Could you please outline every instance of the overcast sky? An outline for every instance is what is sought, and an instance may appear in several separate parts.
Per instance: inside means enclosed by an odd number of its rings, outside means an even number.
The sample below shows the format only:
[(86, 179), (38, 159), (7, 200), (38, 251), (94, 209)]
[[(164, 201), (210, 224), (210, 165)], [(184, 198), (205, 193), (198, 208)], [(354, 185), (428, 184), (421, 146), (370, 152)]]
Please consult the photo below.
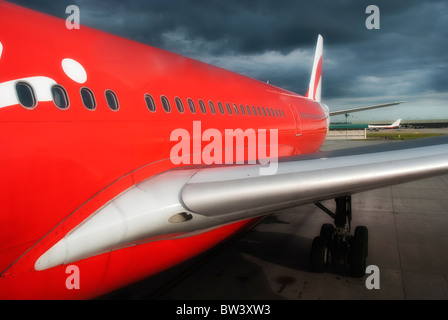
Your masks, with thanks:
[[(333, 110), (400, 100), (407, 100), (406, 104), (389, 108), (351, 114), (350, 121), (369, 121), (405, 119), (448, 119), (448, 0), (423, 0), (316, 0), (312, 1), (294, 0), (130, 0), (58, 0), (13, 0), (9, 1), (63, 18), (69, 17), (64, 10), (69, 4), (76, 4), (80, 9), (82, 24), (180, 54), (236, 72), (305, 95), (308, 86), (317, 35), (322, 34), (324, 38), (324, 63), (322, 100)], [(370, 14), (366, 13), (367, 5), (378, 5), (380, 29), (367, 29), (365, 23)], [(344, 121), (344, 115), (331, 120)]]

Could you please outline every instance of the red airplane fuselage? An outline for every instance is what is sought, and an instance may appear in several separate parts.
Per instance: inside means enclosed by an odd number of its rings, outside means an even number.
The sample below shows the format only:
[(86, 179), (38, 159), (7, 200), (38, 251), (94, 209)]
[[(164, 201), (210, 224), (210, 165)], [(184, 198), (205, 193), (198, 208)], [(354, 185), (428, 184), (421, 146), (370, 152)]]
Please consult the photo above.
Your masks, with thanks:
[[(0, 256), (0, 299), (31, 298), (45, 299), (90, 298), (106, 293), (169, 268), (206, 250), (253, 224), (257, 219), (241, 221), (190, 237), (144, 243), (101, 254), (74, 263), (79, 268), (80, 288), (69, 290), (66, 285), (66, 265), (61, 265), (41, 271), (35, 271), (35, 261), (66, 234), (113, 198), (137, 183), (178, 166), (170, 158), (170, 153), (176, 142), (169, 139), (174, 129), (182, 128), (192, 132), (193, 122), (200, 121), (202, 130), (217, 129), (225, 137), (225, 129), (278, 129), (278, 156), (282, 157), (318, 151), (326, 136), (328, 115), (319, 103), (267, 84), (187, 58), (82, 26), (79, 30), (67, 30), (65, 21), (7, 3), (0, 2)], [(171, 108), (168, 113), (164, 108), (161, 98), (166, 96)], [(116, 102), (106, 99), (108, 89), (116, 95)], [(148, 109), (149, 94), (154, 101), (155, 111)], [(185, 111), (179, 111), (174, 98), (179, 98)], [(195, 104), (196, 113), (189, 109), (188, 98)], [(94, 105), (89, 106), (89, 92), (94, 95)], [(204, 102), (206, 113), (202, 112), (199, 100)], [(209, 100), (214, 104), (215, 113), (210, 109)], [(53, 92), (55, 83), (60, 90)]]

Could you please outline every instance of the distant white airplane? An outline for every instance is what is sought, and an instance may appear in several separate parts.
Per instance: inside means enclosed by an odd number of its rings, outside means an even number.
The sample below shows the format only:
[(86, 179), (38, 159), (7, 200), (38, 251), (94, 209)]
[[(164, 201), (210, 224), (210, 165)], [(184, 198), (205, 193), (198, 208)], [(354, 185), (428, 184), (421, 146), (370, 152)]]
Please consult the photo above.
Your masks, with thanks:
[(393, 129), (398, 128), (400, 127), (401, 119), (399, 119), (390, 125), (370, 125), (369, 123), (368, 128), (371, 130), (388, 129)]

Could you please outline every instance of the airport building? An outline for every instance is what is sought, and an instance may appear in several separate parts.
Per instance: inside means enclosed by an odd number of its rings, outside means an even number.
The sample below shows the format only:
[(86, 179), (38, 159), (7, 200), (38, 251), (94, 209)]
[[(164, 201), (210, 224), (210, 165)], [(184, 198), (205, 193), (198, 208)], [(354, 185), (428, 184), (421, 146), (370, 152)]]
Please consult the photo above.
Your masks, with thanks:
[(330, 124), (330, 129), (327, 136), (327, 140), (364, 140), (367, 136), (366, 132), (369, 124), (361, 124), (339, 123)]

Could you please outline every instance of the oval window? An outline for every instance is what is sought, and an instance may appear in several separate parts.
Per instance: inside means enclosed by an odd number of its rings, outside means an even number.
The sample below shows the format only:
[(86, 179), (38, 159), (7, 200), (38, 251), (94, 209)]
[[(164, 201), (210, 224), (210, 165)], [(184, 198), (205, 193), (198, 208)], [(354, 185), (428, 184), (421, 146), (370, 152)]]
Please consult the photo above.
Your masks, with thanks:
[(229, 115), (232, 115), (232, 110), (229, 104), (230, 103), (226, 103), (226, 107)]
[(241, 114), (244, 115), (245, 115), (245, 111), (244, 106), (240, 104)]
[(60, 85), (53, 85), (51, 89), (52, 96), (54, 104), (60, 109), (64, 110), (68, 108), (69, 107), (69, 103), (68, 96), (65, 89)]
[(161, 99), (162, 105), (164, 109), (167, 113), (171, 112), (171, 108), (168, 98), (165, 96), (161, 96)]
[(189, 108), (191, 112), (191, 113), (195, 114), (196, 112), (195, 104), (194, 104), (193, 100), (189, 98), (187, 101)]
[(215, 114), (216, 112), (215, 106), (214, 105), (212, 101), (207, 102), (209, 103), (209, 107), (210, 109), (212, 114)]
[(221, 102), (218, 102), (218, 107), (221, 114), (224, 114), (224, 110), (223, 106)]
[(93, 93), (90, 89), (83, 87), (85, 88), (81, 88), (81, 96), (83, 104), (86, 108), (90, 110), (94, 110), (96, 107), (96, 103), (95, 98)]
[(201, 100), (199, 100), (199, 102), (200, 108), (203, 114), (206, 114), (206, 108), (204, 102)]
[(144, 96), (147, 107), (151, 112), (155, 112), (156, 110), (156, 106), (154, 100), (150, 94), (145, 94), (145, 96)]
[(15, 86), (15, 88), (18, 100), (20, 104), (24, 107), (29, 109), (34, 108), (37, 104), (37, 100), (36, 100), (33, 88), (27, 83), (23, 82), (17, 82)]
[(184, 113), (184, 107), (182, 102), (180, 98), (176, 97), (175, 100), (176, 105), (179, 112), (180, 113)]
[(117, 97), (115, 93), (111, 90), (106, 90), (105, 93), (106, 101), (108, 105), (111, 110), (116, 111), (119, 109), (119, 105)]
[(233, 104), (234, 110), (236, 115), (239, 115), (239, 111), (237, 105), (235, 104)]

